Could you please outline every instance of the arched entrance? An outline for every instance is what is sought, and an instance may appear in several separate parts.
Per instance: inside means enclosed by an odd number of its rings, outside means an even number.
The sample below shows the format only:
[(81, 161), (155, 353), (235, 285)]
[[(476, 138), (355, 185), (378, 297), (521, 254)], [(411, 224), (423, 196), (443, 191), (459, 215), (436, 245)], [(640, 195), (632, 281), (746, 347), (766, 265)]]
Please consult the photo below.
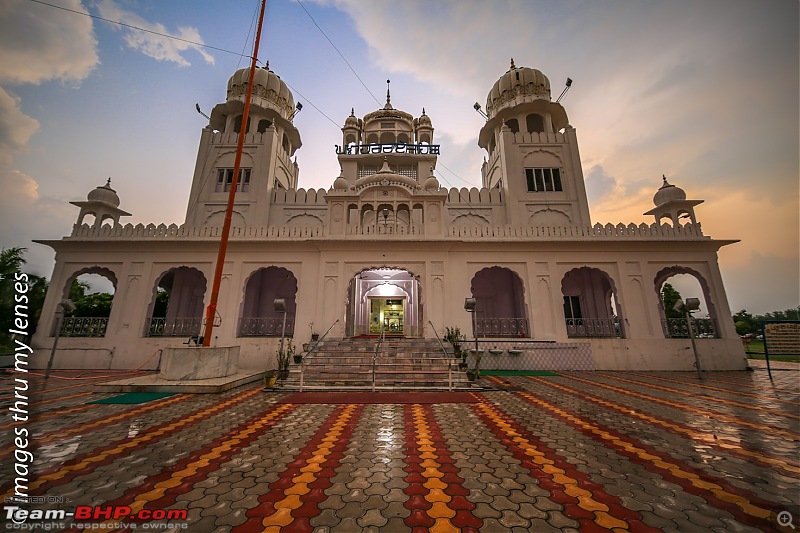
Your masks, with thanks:
[(419, 283), (416, 277), (409, 271), (399, 268), (382, 267), (362, 270), (349, 282), (345, 330), (347, 336), (380, 336), (382, 326), (387, 336), (408, 337), (420, 337), (422, 333), (422, 308)]

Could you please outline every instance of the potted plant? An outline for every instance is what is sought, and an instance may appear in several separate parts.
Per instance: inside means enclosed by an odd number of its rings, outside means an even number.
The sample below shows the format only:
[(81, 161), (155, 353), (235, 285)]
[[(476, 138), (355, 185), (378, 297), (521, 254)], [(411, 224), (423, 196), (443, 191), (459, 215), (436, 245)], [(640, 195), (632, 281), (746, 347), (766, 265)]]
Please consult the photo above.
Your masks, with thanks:
[(270, 389), (274, 388), (277, 378), (278, 371), (274, 370), (266, 370), (264, 377), (264, 384), (265, 388), (270, 388)]
[(455, 357), (464, 356), (461, 349), (461, 345), (467, 338), (460, 332), (460, 328), (456, 327), (452, 328), (446, 326), (446, 331), (444, 339), (452, 345), (454, 352)]
[(460, 354), (461, 358), (461, 362), (458, 363), (459, 369), (460, 370), (467, 370), (467, 366), (468, 366), (467, 362), (468, 350), (463, 349), (465, 350), (461, 350)]
[(303, 358), (302, 354), (297, 354), (295, 350), (295, 346), (293, 344), (289, 344), (288, 348), (287, 349), (287, 355), (292, 357), (295, 364), (301, 364)]
[(314, 342), (318, 341), (319, 337), (319, 333), (314, 332), (314, 322), (309, 323), (309, 325), (311, 332), (311, 341)]

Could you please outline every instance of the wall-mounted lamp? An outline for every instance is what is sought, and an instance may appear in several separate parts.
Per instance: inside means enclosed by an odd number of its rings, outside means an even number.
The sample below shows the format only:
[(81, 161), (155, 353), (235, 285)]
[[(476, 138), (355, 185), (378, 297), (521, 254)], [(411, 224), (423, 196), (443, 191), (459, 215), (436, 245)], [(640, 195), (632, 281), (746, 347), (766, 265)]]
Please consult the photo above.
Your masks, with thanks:
[(481, 106), (477, 101), (473, 106), (474, 110), (480, 114), (482, 116), (488, 121), (489, 119), (488, 115), (482, 111)]
[(197, 104), (196, 102), (196, 108), (197, 112), (203, 116), (210, 121), (210, 117), (201, 111), (201, 109), (198, 102)]
[(303, 107), (302, 103), (298, 102), (297, 103), (295, 107), (295, 111), (290, 115), (289, 119), (291, 120), (301, 111)]
[(698, 377), (701, 381), (703, 378), (702, 373), (701, 364), (695, 341), (694, 328), (693, 328), (691, 312), (698, 310), (700, 306), (700, 302), (699, 298), (686, 298), (686, 301), (678, 299), (672, 308), (676, 311), (684, 310), (684, 311), (692, 347), (695, 359)]
[(564, 89), (558, 98), (557, 97), (556, 103), (559, 103), (560, 101), (565, 95), (571, 86), (573, 82), (573, 81), (569, 76), (566, 80), (565, 88)]

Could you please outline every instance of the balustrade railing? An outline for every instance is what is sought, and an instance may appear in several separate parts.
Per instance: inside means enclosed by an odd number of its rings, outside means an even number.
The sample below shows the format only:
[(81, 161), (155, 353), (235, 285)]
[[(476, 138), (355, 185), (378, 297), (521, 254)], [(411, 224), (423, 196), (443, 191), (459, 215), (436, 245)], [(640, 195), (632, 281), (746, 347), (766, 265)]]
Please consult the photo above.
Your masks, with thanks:
[(566, 325), (568, 337), (573, 338), (622, 338), (622, 332), (619, 318), (576, 318), (566, 319)]
[(107, 329), (108, 321), (108, 317), (64, 317), (61, 329), (59, 335), (63, 337), (104, 337)]
[[(266, 337), (277, 336), (281, 336), (283, 327), (283, 316), (279, 317), (272, 317), (268, 318), (258, 317), (243, 317), (239, 319), (238, 332), (238, 337), (257, 336), (262, 336)], [(295, 317), (291, 315), (287, 315), (284, 335), (288, 337), (293, 336), (295, 323)]]
[[(683, 318), (675, 318), (671, 319), (665, 319), (661, 321), (662, 325), (662, 329), (666, 338), (689, 338), (689, 325), (687, 319)], [(692, 319), (692, 322), (695, 338), (717, 338), (719, 334), (714, 320), (709, 318), (705, 319)]]
[(476, 331), (475, 333), (477, 337), (528, 337), (529, 333), (528, 322), (526, 318), (483, 318), (477, 317), (475, 325)]
[(202, 323), (202, 319), (198, 317), (183, 317), (169, 318), (151, 317), (149, 320), (149, 327), (147, 333), (147, 337), (153, 337), (194, 336), (200, 334)]

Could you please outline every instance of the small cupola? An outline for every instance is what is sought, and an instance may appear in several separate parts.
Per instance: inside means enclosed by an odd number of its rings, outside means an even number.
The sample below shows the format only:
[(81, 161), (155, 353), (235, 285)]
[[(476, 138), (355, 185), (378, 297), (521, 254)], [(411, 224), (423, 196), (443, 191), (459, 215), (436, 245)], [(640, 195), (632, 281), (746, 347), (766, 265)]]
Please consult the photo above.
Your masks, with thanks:
[(679, 226), (681, 219), (689, 219), (693, 225), (697, 223), (694, 211), (694, 206), (699, 205), (704, 200), (687, 200), (687, 196), (684, 190), (668, 182), (666, 176), (662, 175), (663, 181), (661, 186), (654, 195), (653, 200), (655, 208), (643, 214), (653, 215), (657, 224), (661, 224), (661, 220), (665, 218), (669, 219), (674, 227)]
[(84, 220), (87, 215), (91, 215), (95, 217), (92, 226), (96, 228), (101, 226), (107, 220), (111, 220), (114, 225), (118, 224), (120, 216), (130, 216), (131, 214), (123, 210), (119, 209), (120, 201), (119, 197), (114, 189), (110, 187), (111, 178), (108, 178), (107, 183), (97, 187), (88, 193), (86, 201), (74, 201), (69, 203), (81, 208), (77, 221), (77, 225), (82, 225)]

